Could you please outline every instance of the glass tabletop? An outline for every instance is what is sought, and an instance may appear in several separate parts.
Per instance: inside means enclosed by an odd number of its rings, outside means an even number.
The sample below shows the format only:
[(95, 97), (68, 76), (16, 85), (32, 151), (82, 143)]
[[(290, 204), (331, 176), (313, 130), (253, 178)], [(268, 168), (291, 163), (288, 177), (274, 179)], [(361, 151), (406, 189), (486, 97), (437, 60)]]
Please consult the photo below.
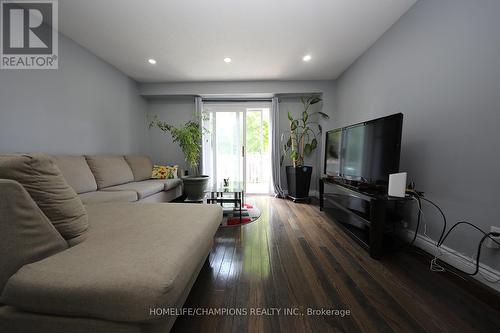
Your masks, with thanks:
[(243, 192), (244, 188), (243, 187), (243, 182), (239, 181), (229, 181), (226, 185), (222, 182), (221, 182), (211, 187), (213, 188), (209, 188), (209, 192), (221, 192), (230, 193), (239, 192)]

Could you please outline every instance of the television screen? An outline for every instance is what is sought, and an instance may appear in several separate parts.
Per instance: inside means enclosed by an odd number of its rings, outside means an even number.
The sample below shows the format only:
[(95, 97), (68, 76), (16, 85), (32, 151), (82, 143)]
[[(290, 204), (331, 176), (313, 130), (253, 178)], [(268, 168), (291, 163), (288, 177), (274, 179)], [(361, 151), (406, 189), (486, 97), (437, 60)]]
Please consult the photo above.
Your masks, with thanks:
[(346, 179), (378, 184), (386, 184), (388, 181), (389, 174), (399, 172), (400, 146), (403, 114), (397, 114), (338, 129), (327, 133), (326, 142), (325, 174), (333, 176), (339, 176)]

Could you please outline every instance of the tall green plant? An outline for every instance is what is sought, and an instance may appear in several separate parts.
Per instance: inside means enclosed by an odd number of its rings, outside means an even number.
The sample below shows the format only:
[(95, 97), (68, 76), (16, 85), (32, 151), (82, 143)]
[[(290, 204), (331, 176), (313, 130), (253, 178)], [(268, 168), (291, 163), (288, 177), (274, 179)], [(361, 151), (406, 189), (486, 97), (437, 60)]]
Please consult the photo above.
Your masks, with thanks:
[(189, 166), (193, 175), (198, 176), (199, 174), (199, 165), (201, 150), (202, 130), (199, 122), (193, 121), (189, 121), (179, 127), (176, 127), (163, 121), (159, 121), (156, 115), (149, 125), (149, 128), (156, 127), (163, 131), (171, 134), (174, 143), (178, 143), (185, 156), (185, 159)]
[[(286, 141), (283, 147), (280, 163), (283, 166), (284, 157), (289, 154), (294, 167), (299, 167), (304, 165), (304, 157), (310, 155), (318, 146), (317, 136), (321, 134), (322, 128), (319, 122), (312, 120), (314, 115), (318, 115), (325, 119), (330, 118), (327, 114), (319, 111), (310, 113), (309, 112), (311, 106), (322, 101), (320, 97), (312, 95), (306, 98), (302, 96), (300, 99), (304, 109), (296, 120), (289, 111), (288, 114), (289, 126), (290, 130), (282, 134), (281, 139), (282, 143)], [(317, 132), (313, 131), (313, 127), (318, 128)]]

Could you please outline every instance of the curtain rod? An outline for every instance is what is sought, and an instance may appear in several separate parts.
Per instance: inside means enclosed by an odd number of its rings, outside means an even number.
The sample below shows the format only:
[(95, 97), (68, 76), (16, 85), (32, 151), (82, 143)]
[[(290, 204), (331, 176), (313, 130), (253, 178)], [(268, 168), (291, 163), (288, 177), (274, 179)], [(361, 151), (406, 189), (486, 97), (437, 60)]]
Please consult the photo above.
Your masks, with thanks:
[(267, 98), (263, 99), (264, 98), (250, 99), (231, 98), (225, 99), (216, 99), (206, 98), (202, 98), (202, 101), (205, 102), (212, 102), (216, 103), (223, 102), (229, 102), (227, 103), (234, 102), (272, 102), (272, 100), (271, 98)]

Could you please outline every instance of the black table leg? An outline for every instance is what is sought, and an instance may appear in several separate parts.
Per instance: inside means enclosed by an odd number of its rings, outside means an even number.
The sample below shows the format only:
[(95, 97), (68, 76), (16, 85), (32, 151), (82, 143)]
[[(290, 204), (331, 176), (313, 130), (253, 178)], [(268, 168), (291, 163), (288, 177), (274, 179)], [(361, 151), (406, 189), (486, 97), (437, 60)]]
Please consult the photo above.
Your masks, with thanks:
[(377, 200), (375, 199), (370, 201), (370, 218), (371, 222), (369, 234), (369, 238), (370, 256), (375, 259), (380, 259), (382, 255), (383, 251), (383, 245), (385, 225), (386, 213), (386, 202), (382, 200)]
[(323, 211), (324, 207), (324, 180), (322, 179), (320, 179), (319, 183), (319, 187), (320, 205), (320, 211)]

